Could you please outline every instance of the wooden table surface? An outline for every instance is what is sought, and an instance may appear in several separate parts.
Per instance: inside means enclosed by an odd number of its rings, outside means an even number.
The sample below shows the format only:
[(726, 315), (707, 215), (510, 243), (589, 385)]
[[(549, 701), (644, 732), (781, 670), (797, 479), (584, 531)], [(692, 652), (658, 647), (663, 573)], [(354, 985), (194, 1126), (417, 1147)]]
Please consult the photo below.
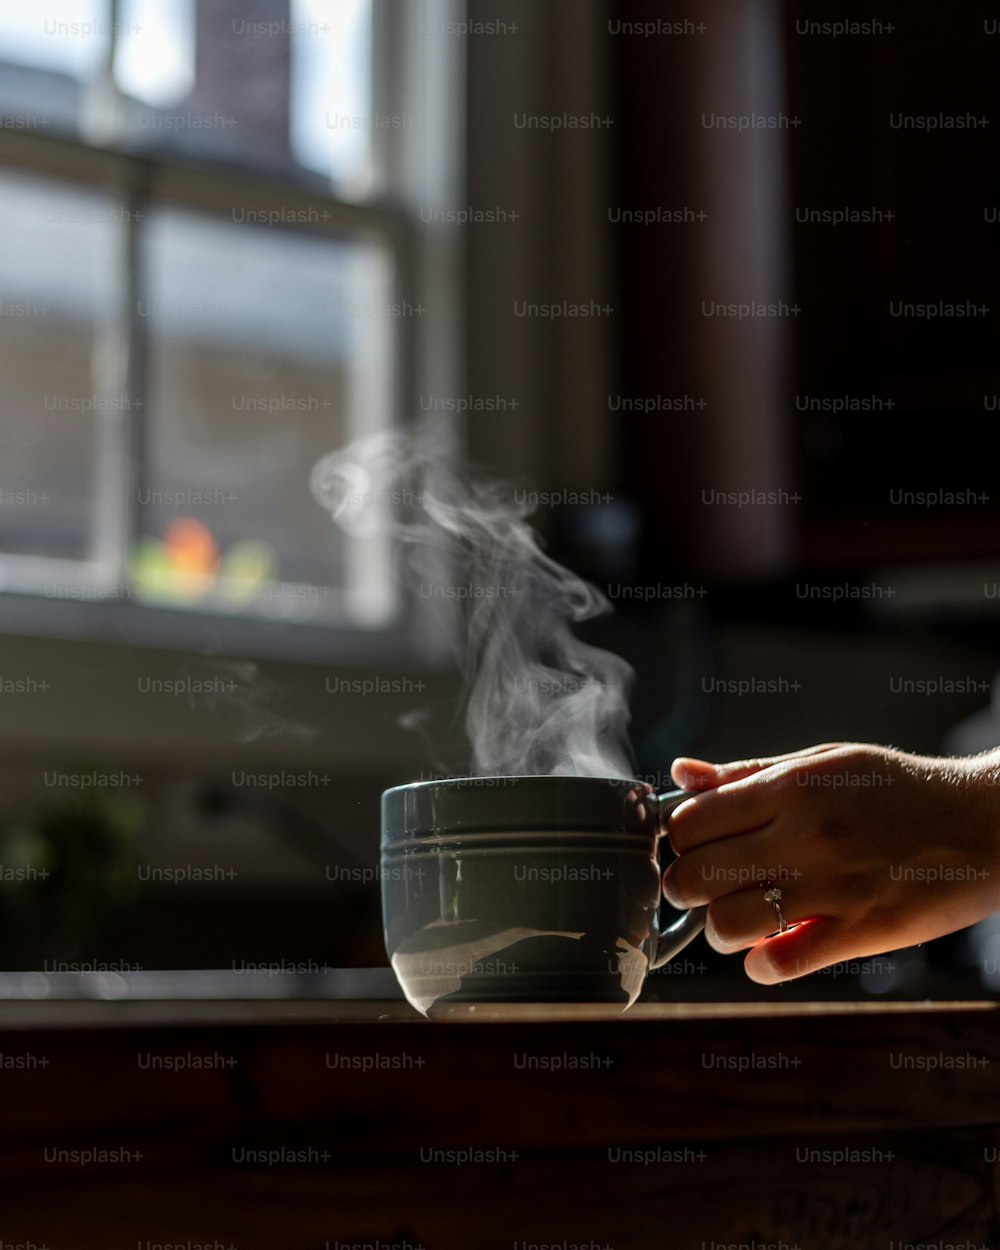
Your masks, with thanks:
[(0, 1245), (67, 1247), (159, 1245), (387, 1250), (463, 1247), (691, 1247), (695, 1250), (933, 1246), (997, 1247), (1000, 1022), (996, 1003), (641, 1004), (621, 1017), (591, 1007), (456, 1009), (448, 1020), (425, 1021), (404, 1003), (367, 1001), (35, 1002), (0, 1002)]

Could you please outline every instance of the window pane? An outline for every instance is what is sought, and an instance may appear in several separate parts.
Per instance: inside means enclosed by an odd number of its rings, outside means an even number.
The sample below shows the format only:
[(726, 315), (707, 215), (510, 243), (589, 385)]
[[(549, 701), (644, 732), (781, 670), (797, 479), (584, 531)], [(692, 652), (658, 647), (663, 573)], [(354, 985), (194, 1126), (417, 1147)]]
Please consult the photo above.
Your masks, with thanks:
[(341, 196), (360, 197), (372, 189), (373, 134), (380, 117), (372, 102), (372, 0), (120, 0), (113, 21), (110, 0), (42, 0), (41, 4), (0, 4), (0, 127), (48, 134), (50, 128), (78, 133), (89, 142), (234, 163), (292, 177), (308, 172), (328, 180)]
[(146, 483), (140, 493), (142, 542), (133, 570), (141, 592), (152, 600), (220, 611), (247, 611), (304, 619), (333, 619), (344, 613), (366, 623), (383, 623), (395, 604), (381, 547), (373, 544), (359, 567), (357, 547), (348, 546), (309, 492), (309, 474), (316, 459), (356, 434), (388, 424), (392, 389), (393, 318), (383, 314), (392, 297), (393, 269), (388, 251), (373, 239), (314, 236), (163, 209), (149, 217), (144, 250), (146, 277), (139, 313), (148, 338), (148, 434)]
[(95, 556), (102, 511), (115, 507), (114, 493), (99, 489), (99, 449), (117, 441), (119, 423), (127, 409), (128, 397), (121, 393), (123, 353), (116, 349), (115, 320), (125, 258), (123, 210), (113, 198), (67, 184), (2, 172), (0, 176), (0, 367), (4, 381), (0, 430), (0, 551), (78, 559)]
[(0, 7), (0, 103), (4, 129), (46, 133), (50, 126), (74, 132), (86, 128), (92, 112), (100, 104), (97, 85), (110, 53), (111, 31), (108, 0), (44, 0), (39, 4), (5, 4)]
[(371, 0), (154, 0), (122, 0), (122, 32), (115, 62), (115, 83), (126, 98), (121, 124), (126, 144), (234, 162), (293, 176), (308, 168), (333, 182), (342, 195), (362, 195), (370, 188), (372, 155), (371, 62)]
[(291, 136), (294, 155), (302, 164), (332, 179), (341, 195), (362, 195), (370, 190), (373, 177), (372, 137), (377, 119), (372, 109), (372, 0), (342, 0), (334, 7), (325, 0), (292, 0), (293, 15), (291, 99)]
[(115, 83), (123, 93), (155, 108), (168, 109), (180, 104), (195, 86), (195, 0), (119, 0), (119, 31), (114, 66)]

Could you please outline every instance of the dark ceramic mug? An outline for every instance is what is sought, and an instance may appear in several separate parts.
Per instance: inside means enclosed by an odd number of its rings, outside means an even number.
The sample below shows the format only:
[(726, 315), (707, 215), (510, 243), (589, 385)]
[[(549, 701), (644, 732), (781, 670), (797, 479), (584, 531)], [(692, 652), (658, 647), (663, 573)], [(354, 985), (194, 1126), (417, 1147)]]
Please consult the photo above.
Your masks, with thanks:
[(647, 974), (681, 951), (704, 927), (704, 907), (681, 913), (666, 928), (660, 929), (661, 881), (658, 847), (668, 813), (689, 795), (683, 790), (657, 794), (649, 784), (629, 780), (554, 776), (518, 776), (451, 779), (414, 783), (387, 790), (382, 797), (381, 883), (386, 950), (409, 1003), (425, 1013), (456, 1003), (567, 1002), (632, 1006)]

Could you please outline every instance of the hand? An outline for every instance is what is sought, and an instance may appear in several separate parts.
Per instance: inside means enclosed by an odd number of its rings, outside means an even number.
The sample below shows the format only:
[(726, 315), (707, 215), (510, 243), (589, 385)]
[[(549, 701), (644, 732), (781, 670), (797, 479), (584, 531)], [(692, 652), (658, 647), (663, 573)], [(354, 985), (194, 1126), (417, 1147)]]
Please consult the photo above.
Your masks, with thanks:
[[(772, 758), (717, 765), (685, 757), (674, 762), (671, 775), (678, 786), (702, 792), (680, 804), (670, 815), (667, 832), (678, 857), (663, 874), (668, 901), (681, 908), (708, 903), (706, 937), (713, 948), (726, 954), (749, 949), (744, 962), (748, 977), (759, 984), (776, 984), (845, 960), (855, 960), (923, 942), (973, 924), (1000, 908), (1000, 754), (960, 759), (923, 757), (866, 744), (832, 743)], [(777, 927), (773, 906), (764, 899), (760, 882), (775, 882), (782, 891), (781, 909), (791, 929), (771, 937)]]

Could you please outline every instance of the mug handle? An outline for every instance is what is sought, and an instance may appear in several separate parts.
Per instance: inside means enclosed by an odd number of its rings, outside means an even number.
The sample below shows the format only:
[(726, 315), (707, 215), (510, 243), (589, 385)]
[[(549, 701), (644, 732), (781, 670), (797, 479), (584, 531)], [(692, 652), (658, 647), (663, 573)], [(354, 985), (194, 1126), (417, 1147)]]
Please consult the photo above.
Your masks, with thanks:
[[(655, 957), (649, 964), (649, 971), (658, 969), (686, 947), (704, 929), (707, 906), (699, 906), (682, 913), (675, 922), (658, 934)], [(691, 796), (692, 792), (680, 790), (655, 794), (657, 814), (661, 825), (668, 814), (684, 800)], [(659, 837), (666, 836), (662, 829)]]

